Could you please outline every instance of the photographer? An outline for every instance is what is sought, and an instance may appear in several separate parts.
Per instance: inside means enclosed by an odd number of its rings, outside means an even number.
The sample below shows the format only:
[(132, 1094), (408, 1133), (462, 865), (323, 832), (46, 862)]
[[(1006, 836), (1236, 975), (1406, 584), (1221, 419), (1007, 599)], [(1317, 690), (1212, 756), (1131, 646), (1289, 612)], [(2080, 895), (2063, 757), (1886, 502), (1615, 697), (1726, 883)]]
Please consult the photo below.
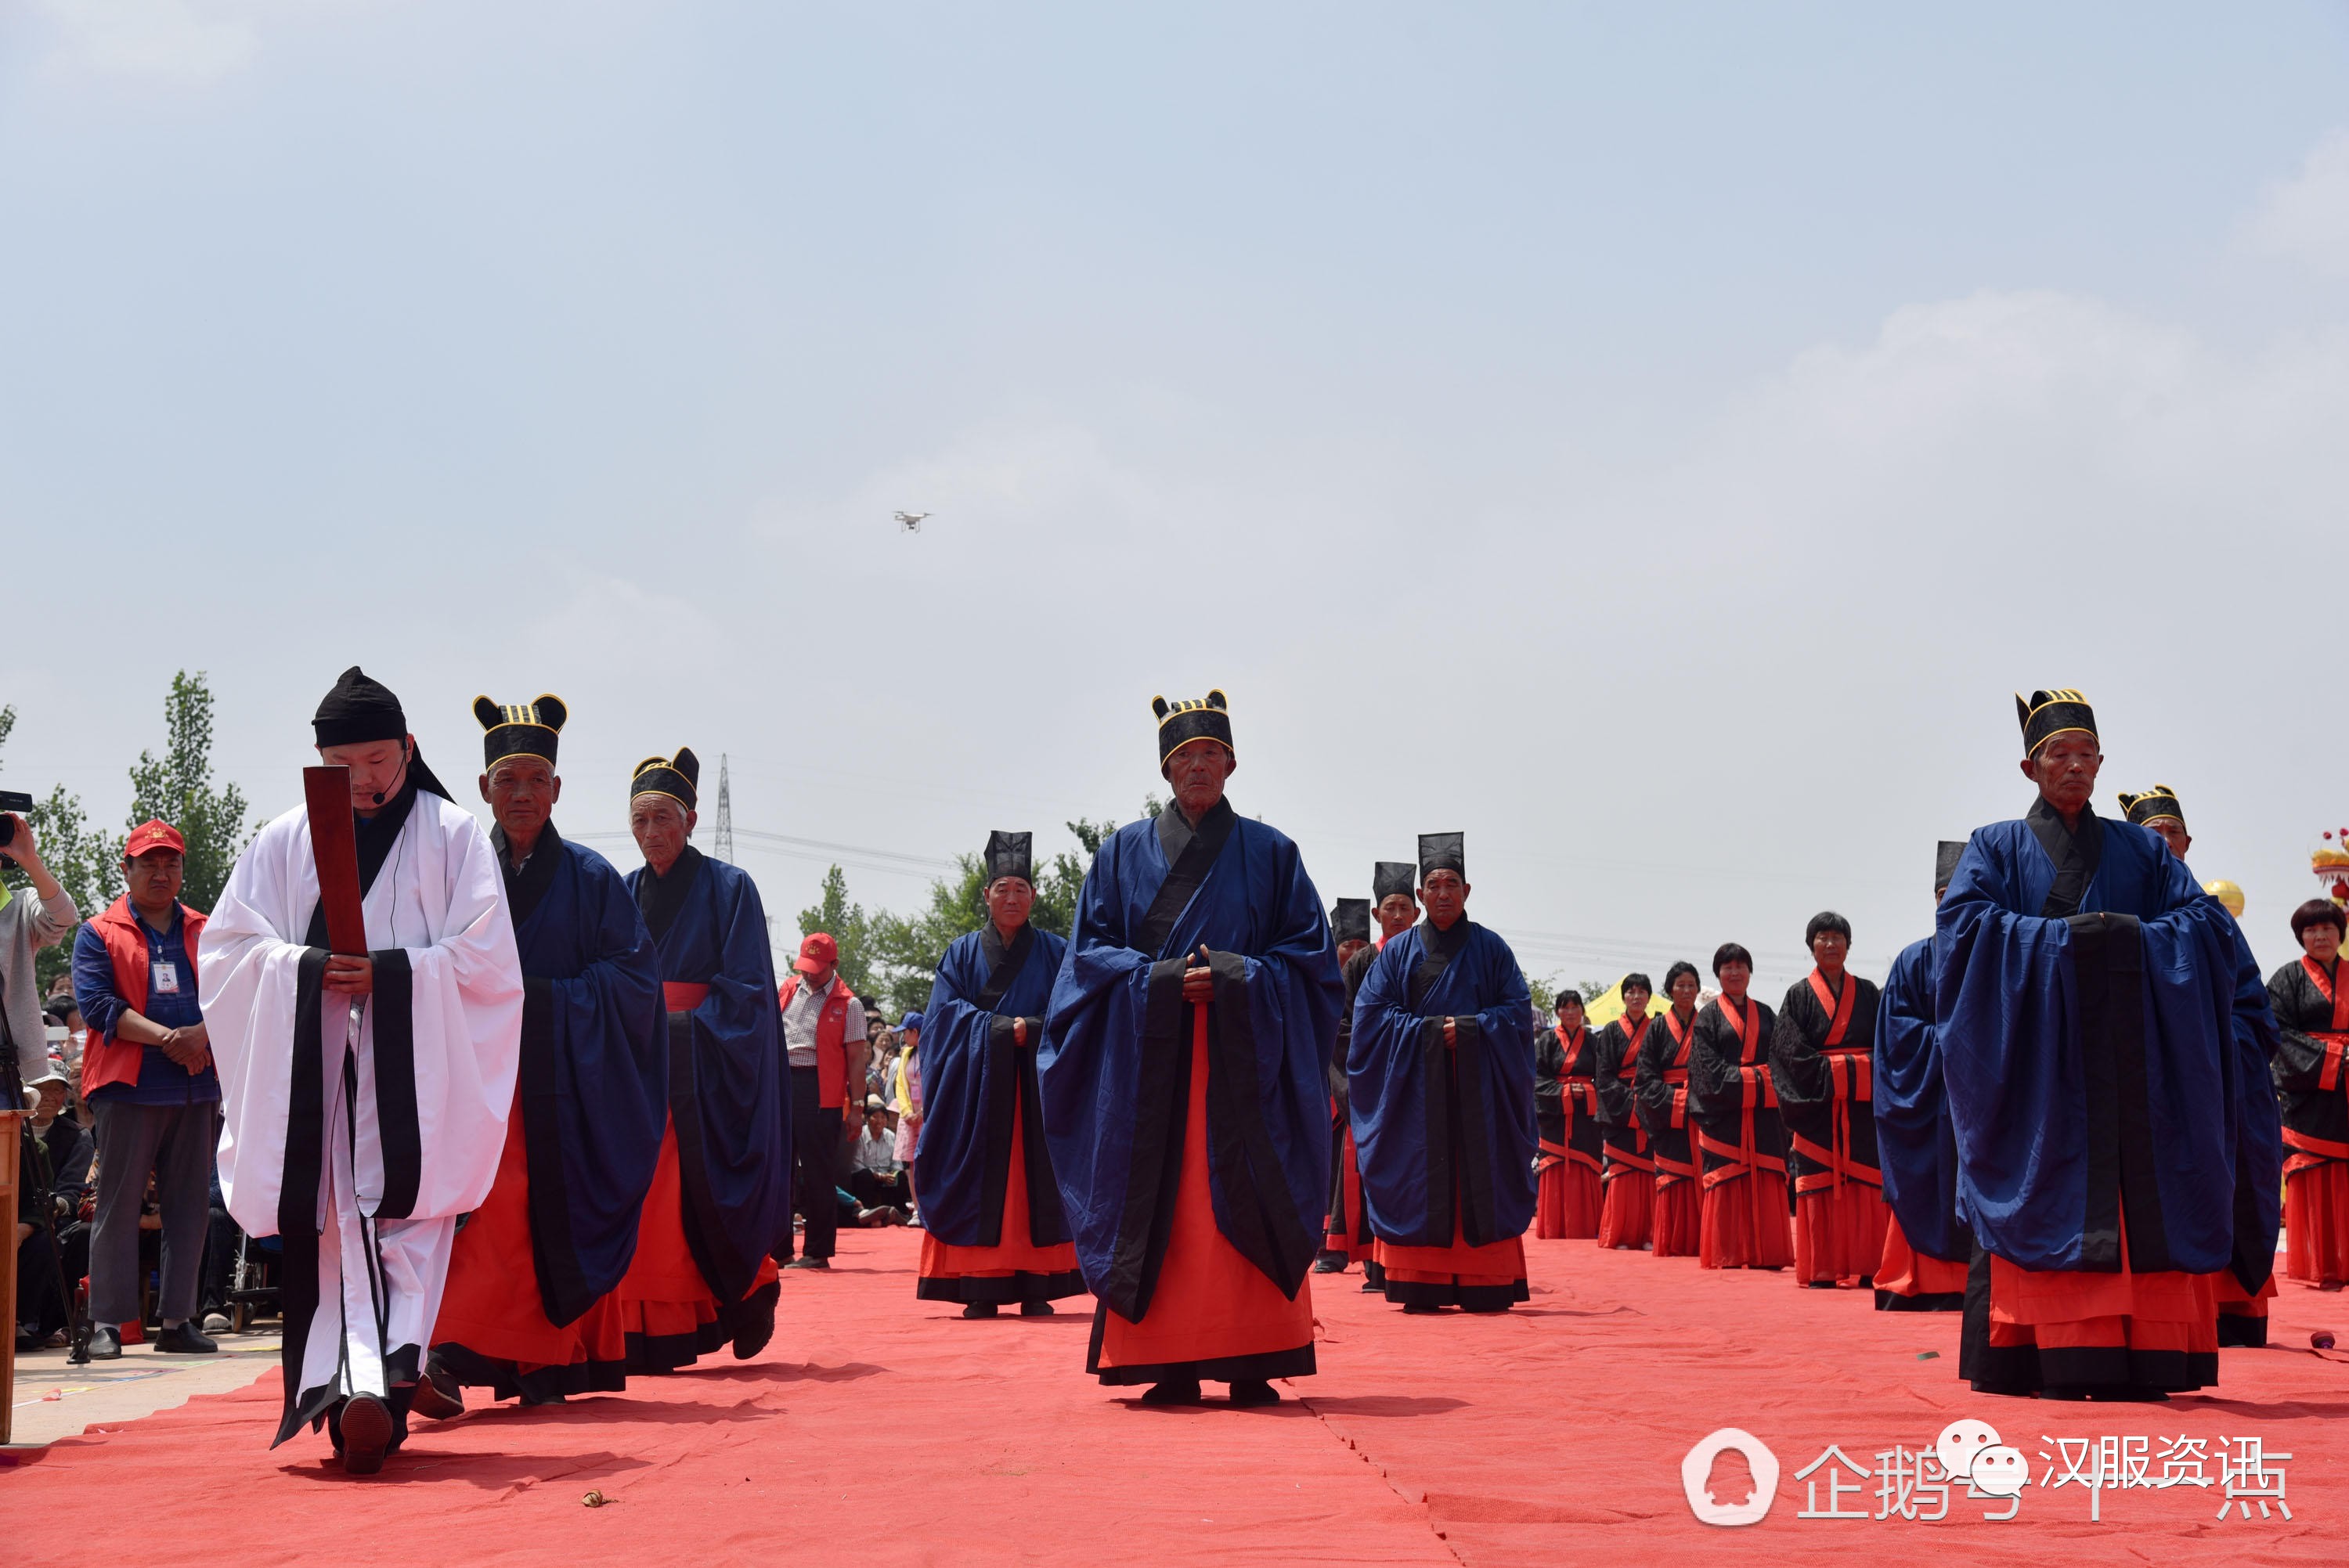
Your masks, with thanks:
[(15, 894), (0, 886), (0, 1103), (12, 1109), (24, 1109), (26, 1087), (48, 1076), (47, 1030), (36, 966), (36, 950), (58, 943), (80, 918), (75, 903), (40, 860), (33, 830), (20, 815), (0, 812), (0, 829), (7, 838), (0, 846), (0, 857), (14, 862), (30, 879), (32, 896)]
[(118, 1326), (140, 1321), (140, 1229), (150, 1173), (160, 1204), (160, 1353), (204, 1355), (218, 1348), (195, 1324), (222, 1097), (199, 1001), (195, 956), (206, 917), (179, 903), (185, 844), (175, 828), (155, 820), (132, 830), (124, 847), (125, 893), (79, 934), (73, 960), (77, 995), (90, 1031), (82, 1068), (83, 1093), (95, 1116), (99, 1174), (90, 1260), (91, 1357), (112, 1360), (121, 1354)]

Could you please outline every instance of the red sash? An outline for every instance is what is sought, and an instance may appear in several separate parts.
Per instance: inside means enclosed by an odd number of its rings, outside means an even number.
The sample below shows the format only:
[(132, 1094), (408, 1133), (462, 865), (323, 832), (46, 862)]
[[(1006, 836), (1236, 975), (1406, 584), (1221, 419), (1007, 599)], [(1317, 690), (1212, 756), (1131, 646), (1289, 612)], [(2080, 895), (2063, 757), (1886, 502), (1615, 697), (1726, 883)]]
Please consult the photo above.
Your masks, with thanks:
[(705, 984), (664, 982), (663, 986), (666, 1009), (672, 1012), (688, 1012), (697, 1008), (708, 996), (710, 987)]
[[(1686, 1127), (1688, 1064), (1694, 1028), (1694, 1013), (1684, 1025), (1676, 1011), (1669, 1008), (1662, 1017), (1669, 1035), (1679, 1047), (1672, 1062), (1661, 1074), (1662, 1080), (1672, 1087), (1671, 1108), (1667, 1125), (1678, 1129)], [(1660, 1186), (1672, 1181), (1695, 1179), (1700, 1162), (1692, 1146), (1688, 1161), (1677, 1161), (1663, 1153), (1660, 1145), (1656, 1158)]]
[(1807, 1160), (1827, 1169), (1797, 1177), (1797, 1192), (1814, 1191), (1831, 1187), (1838, 1191), (1848, 1179), (1881, 1186), (1880, 1171), (1854, 1161), (1850, 1153), (1852, 1103), (1857, 1100), (1872, 1100), (1872, 1062), (1868, 1053), (1843, 1044), (1851, 1022), (1858, 987), (1857, 979), (1847, 969), (1839, 998), (1816, 967), (1807, 979), (1813, 994), (1829, 1020), (1829, 1028), (1818, 1050), (1829, 1068), (1834, 1096), (1830, 1105), (1834, 1147), (1827, 1150), (1796, 1134), (1790, 1137), (1793, 1147)]
[[(1635, 1114), (1630, 1126), (1633, 1140), (1629, 1150), (1609, 1142), (1602, 1179), (1610, 1180), (1627, 1171), (1653, 1171), (1654, 1161), (1645, 1157), (1648, 1144), (1645, 1130)], [(1619, 1082), (1629, 1086), (1634, 1083), (1638, 1057), (1648, 1022), (1644, 1017), (1636, 1030), (1629, 1025), (1628, 1015), (1614, 1025), (1626, 1037), (1626, 1048), (1618, 1071)]]
[(1784, 1159), (1759, 1151), (1754, 1132), (1754, 1110), (1759, 1107), (1775, 1109), (1779, 1101), (1766, 1064), (1755, 1065), (1760, 1044), (1758, 1006), (1749, 999), (1741, 1014), (1726, 995), (1717, 998), (1714, 1005), (1740, 1042), (1741, 1124), (1739, 1142), (1733, 1146), (1723, 1143), (1698, 1130), (1697, 1136), (1701, 1150), (1733, 1162), (1703, 1174), (1702, 1184), (1706, 1189), (1747, 1174), (1757, 1168), (1784, 1175)]
[[(2307, 976), (2332, 1010), (2330, 1029), (2305, 1031), (2324, 1046), (2319, 1078), (2320, 1091), (2330, 1093), (2340, 1090), (2343, 1079), (2344, 1047), (2349, 1047), (2349, 988), (2336, 988), (2333, 975), (2313, 958), (2304, 954), (2301, 961)], [(2299, 1132), (2285, 1125), (2282, 1140), (2292, 1151), (2285, 1162), (2286, 1175), (2295, 1174), (2328, 1160), (2349, 1161), (2349, 1146)]]

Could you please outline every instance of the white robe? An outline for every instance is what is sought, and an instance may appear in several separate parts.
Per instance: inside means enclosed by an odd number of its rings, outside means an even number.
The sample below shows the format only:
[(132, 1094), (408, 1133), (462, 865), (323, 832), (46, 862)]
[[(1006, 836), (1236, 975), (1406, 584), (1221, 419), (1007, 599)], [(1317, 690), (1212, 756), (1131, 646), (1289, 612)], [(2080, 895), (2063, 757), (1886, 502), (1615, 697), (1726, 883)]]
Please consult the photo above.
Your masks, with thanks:
[[(413, 1383), (438, 1313), (458, 1219), (483, 1201), (496, 1175), (514, 1095), (523, 988), (499, 859), (473, 816), (440, 797), (421, 790), (362, 904), (369, 950), (404, 949), (410, 972), (416, 1161), (393, 1160), (417, 1187), (404, 1217), (378, 1216), (387, 1193), (386, 1140), (377, 1081), (376, 1016), (393, 975), (378, 962), (378, 993), (365, 999), (354, 1037), (351, 997), (326, 992), (319, 1001), (319, 1105), (303, 1108), (306, 1125), (324, 1124), (314, 1217), (318, 1227), (316, 1308), (304, 1334), (287, 1322), (285, 1408), (278, 1442), (342, 1398)], [(294, 1084), (296, 998), (318, 887), (306, 810), (299, 807), (266, 825), (236, 863), (201, 939), (200, 996), (222, 1082), (224, 1119), (218, 1170), (227, 1211), (250, 1235), (279, 1234)], [(411, 1148), (405, 1127), (394, 1127), (394, 1148)]]

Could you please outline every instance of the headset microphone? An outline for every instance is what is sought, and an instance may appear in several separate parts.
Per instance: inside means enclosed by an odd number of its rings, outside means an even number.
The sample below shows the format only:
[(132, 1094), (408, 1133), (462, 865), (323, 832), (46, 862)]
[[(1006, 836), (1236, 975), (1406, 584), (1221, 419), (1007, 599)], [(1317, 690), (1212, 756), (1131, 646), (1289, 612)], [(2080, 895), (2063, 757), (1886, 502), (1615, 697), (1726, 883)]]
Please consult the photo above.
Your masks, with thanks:
[(385, 803), (387, 797), (386, 792), (378, 790), (373, 793), (372, 799), (374, 803), (379, 806)]

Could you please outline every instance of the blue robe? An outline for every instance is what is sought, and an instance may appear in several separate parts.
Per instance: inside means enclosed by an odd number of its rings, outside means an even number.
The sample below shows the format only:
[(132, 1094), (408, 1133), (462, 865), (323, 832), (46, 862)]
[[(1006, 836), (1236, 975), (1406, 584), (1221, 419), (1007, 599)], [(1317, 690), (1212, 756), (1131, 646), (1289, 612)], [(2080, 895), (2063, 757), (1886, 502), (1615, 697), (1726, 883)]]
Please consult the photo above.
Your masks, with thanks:
[[(1490, 929), (1464, 920), (1444, 934), (1425, 921), (1386, 943), (1372, 964), (1356, 999), (1348, 1068), (1351, 1124), (1360, 1157), (1365, 1206), (1375, 1236), (1403, 1246), (1448, 1247), (1455, 1239), (1455, 1188), (1460, 1240), (1479, 1246), (1523, 1234), (1534, 1217), (1537, 1185), (1532, 1165), (1538, 1141), (1531, 1006), (1527, 985), (1508, 944)], [(1446, 1049), (1441, 1019), (1457, 1017), (1456, 1046)]]
[(1147, 1309), (1169, 1233), (1185, 1131), (1180, 1111), (1192, 1054), (1192, 1008), (1182, 997), (1183, 973), (1203, 944), (1210, 950), (1216, 993), (1209, 1006), (1209, 1079), (1206, 1090), (1211, 1204), (1220, 1234), (1292, 1300), (1318, 1246), (1330, 1161), (1330, 1122), (1326, 1078), (1344, 991), (1329, 921), (1293, 841), (1263, 823), (1238, 818), (1223, 800), (1192, 831), (1175, 808), (1119, 830), (1099, 850), (1080, 894), (1073, 935), (1055, 980), (1038, 1060), (1046, 1136), (1086, 1284), (1107, 1306), (1137, 1323)]
[[(518, 1078), (536, 1275), (547, 1319), (559, 1326), (574, 1321), (619, 1283), (636, 1252), (638, 1213), (657, 1161), (667, 1111), (667, 1061), (657, 954), (620, 872), (594, 850), (562, 839), (549, 823), (528, 865), (506, 880), (524, 987)], [(502, 830), (493, 836), (502, 855), (506, 846)]]
[(1968, 1262), (1973, 1239), (1956, 1212), (1957, 1148), (1944, 1087), (1934, 1024), (1933, 940), (1927, 937), (1910, 944), (1896, 958), (1880, 995), (1874, 1044), (1874, 1109), (1884, 1195), (1908, 1241), (1916, 1251), (1947, 1262)]
[(2278, 1034), (2255, 964), (2232, 919), (2148, 829), (2084, 814), (2076, 839), (2041, 800), (2031, 816), (1976, 830), (1938, 910), (1934, 1020), (1958, 1158), (1956, 1212), (1985, 1248), (2026, 1269), (2116, 1272), (2125, 1214), (2130, 1270), (2210, 1273), (2232, 1264), (2246, 1291), (2256, 1292), (2271, 1269), (2279, 1199), (2280, 1130), (2268, 1073)]
[[(998, 1246), (1009, 1241), (1051, 1246), (1070, 1240), (1042, 1127), (1036, 1057), (1043, 1018), (1068, 943), (1058, 935), (1029, 925), (1007, 950), (992, 925), (956, 939), (940, 962), (922, 1021), (920, 1059), (924, 1111), (914, 1180), (926, 1230), (942, 1243), (960, 1246)], [(1005, 1238), (1002, 1230), (1014, 1102), (1024, 1119), (1023, 1149), (1030, 1236)], [(1024, 1047), (1012, 1040), (1014, 1021), (1025, 1017), (1036, 1032)]]
[(763, 1259), (790, 1238), (790, 1105), (777, 988), (761, 900), (748, 873), (688, 847), (666, 879), (654, 879), (644, 866), (628, 874), (628, 883), (656, 940), (665, 982), (707, 985), (709, 993), (693, 1010), (668, 1013), (668, 1106), (677, 1138), (685, 1237), (704, 1278), (721, 1305), (743, 1297)]

